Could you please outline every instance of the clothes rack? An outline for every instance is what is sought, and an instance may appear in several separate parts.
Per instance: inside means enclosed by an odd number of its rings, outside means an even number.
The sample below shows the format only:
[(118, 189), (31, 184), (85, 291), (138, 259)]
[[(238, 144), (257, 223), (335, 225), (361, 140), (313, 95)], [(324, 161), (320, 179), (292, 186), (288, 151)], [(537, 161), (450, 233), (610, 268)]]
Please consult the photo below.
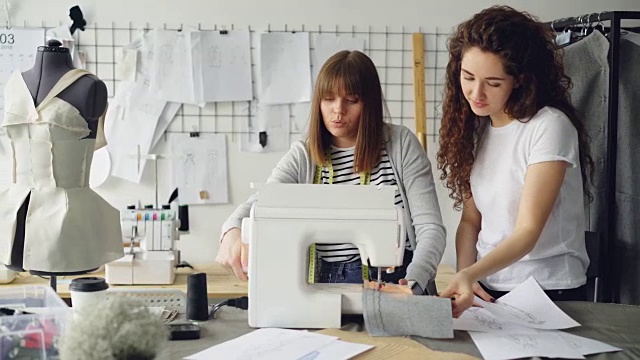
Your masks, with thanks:
[(602, 262), (602, 279), (601, 300), (607, 302), (619, 302), (619, 295), (620, 285), (615, 272), (613, 259), (611, 255), (614, 254), (614, 242), (616, 238), (616, 228), (615, 224), (617, 213), (615, 204), (616, 190), (617, 149), (619, 104), (618, 100), (620, 73), (620, 39), (623, 20), (640, 20), (640, 11), (606, 11), (608, 12), (595, 13), (572, 17), (558, 19), (547, 23), (555, 32), (561, 32), (567, 28), (583, 27), (594, 24), (609, 24), (608, 35), (610, 46), (608, 57), (609, 67), (608, 112), (606, 127), (607, 134), (606, 138), (605, 171), (606, 225), (604, 233), (605, 238), (604, 245), (601, 249), (600, 258)]

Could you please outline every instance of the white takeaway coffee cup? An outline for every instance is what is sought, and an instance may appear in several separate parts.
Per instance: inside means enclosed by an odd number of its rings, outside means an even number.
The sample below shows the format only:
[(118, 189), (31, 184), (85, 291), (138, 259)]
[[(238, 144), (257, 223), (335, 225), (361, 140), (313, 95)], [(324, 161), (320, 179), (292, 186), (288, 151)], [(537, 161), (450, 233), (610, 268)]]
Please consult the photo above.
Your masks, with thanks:
[(106, 298), (108, 286), (104, 278), (96, 277), (84, 277), (73, 279), (70, 284), (69, 289), (71, 296), (71, 301), (73, 309), (77, 311), (88, 307), (97, 306), (106, 301)]

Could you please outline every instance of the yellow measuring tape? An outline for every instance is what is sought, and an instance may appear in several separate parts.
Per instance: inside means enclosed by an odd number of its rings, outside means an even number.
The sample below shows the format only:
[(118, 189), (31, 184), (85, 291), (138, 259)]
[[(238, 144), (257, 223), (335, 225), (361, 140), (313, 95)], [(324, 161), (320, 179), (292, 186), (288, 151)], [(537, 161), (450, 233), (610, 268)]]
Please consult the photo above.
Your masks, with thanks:
[[(317, 257), (316, 245), (312, 243), (309, 247), (309, 260), (308, 279), (308, 283), (316, 283), (317, 281), (316, 275)], [(328, 152), (325, 156), (329, 173), (329, 184), (333, 184), (334, 173), (331, 160), (331, 156)], [(322, 166), (316, 166), (316, 171), (314, 179), (314, 184), (322, 184)], [(370, 185), (370, 172), (360, 173), (360, 185)], [(368, 265), (362, 263), (362, 276), (364, 281), (369, 281), (369, 274)]]

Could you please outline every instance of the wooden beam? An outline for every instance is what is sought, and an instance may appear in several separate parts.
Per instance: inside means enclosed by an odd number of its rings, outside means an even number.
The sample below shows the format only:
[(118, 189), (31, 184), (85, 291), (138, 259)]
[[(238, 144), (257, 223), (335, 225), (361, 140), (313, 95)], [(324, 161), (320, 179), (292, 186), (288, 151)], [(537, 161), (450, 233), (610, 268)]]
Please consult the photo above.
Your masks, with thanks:
[(424, 54), (425, 50), (423, 33), (412, 33), (413, 43), (413, 57), (414, 93), (415, 115), (415, 122), (416, 134), (425, 152), (427, 151), (426, 140), (426, 105), (425, 82), (425, 58)]

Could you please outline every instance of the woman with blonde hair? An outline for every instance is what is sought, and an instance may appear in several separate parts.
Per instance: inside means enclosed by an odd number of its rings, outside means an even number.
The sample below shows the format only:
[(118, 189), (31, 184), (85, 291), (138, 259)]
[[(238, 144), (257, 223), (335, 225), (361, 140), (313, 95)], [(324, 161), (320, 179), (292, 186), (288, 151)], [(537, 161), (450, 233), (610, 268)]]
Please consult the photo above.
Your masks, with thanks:
[[(306, 140), (295, 142), (274, 169), (267, 182), (370, 185), (397, 185), (395, 204), (403, 210), (407, 234), (405, 265), (382, 277), (384, 281), (411, 285), (421, 293), (428, 281), (434, 277), (445, 248), (445, 231), (441, 218), (430, 163), (415, 135), (404, 126), (384, 123), (385, 106), (377, 70), (369, 57), (359, 51), (341, 51), (329, 58), (321, 68), (315, 85), (310, 116), (309, 132)], [(316, 250), (320, 258), (317, 273), (318, 282), (363, 283), (362, 265), (358, 250), (352, 243), (338, 244), (316, 244)], [(236, 209), (222, 226), (222, 237), (216, 261), (232, 269), (238, 278), (247, 279), (244, 271), (247, 267), (247, 247), (241, 243), (240, 226), (243, 218), (248, 217), (251, 206), (256, 200), (255, 194)]]

